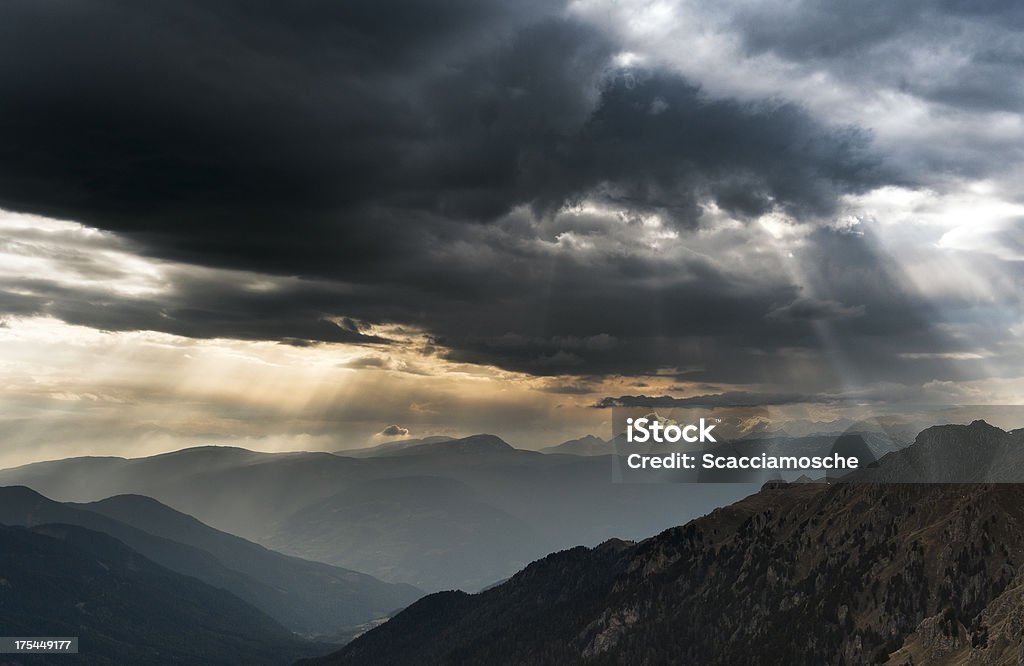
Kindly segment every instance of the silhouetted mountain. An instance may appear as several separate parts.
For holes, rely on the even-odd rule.
[[[25,657],[24,663],[151,664],[187,663],[192,664],[282,664],[325,648],[301,640],[266,615],[228,592],[161,567],[109,536],[75,526],[54,524],[32,528],[0,527],[0,625],[7,636],[79,636],[79,656],[62,655]]]
[[[611,537],[642,538],[756,491],[758,484],[698,485],[613,483],[609,457],[559,456],[515,449],[493,435],[480,435],[457,440],[424,442],[391,455],[355,458],[322,453],[259,453],[233,448],[203,447],[138,459],[83,458],[34,464],[0,472],[0,484],[23,484],[59,500],[89,502],[120,494],[145,494],[214,528],[237,534],[278,551],[368,573],[387,581],[412,583],[429,590],[460,588],[474,590],[510,576],[526,563],[550,552],[578,544],[595,545]]]
[[[639,543],[610,542],[592,550],[578,548],[554,554],[532,564],[505,583],[479,594],[442,593],[429,596],[331,656],[308,663],[345,664],[723,664],[1018,663],[1023,660],[1024,540],[1024,485],[846,483],[770,484],[752,497]],[[950,464],[966,464],[1012,449],[1015,436],[976,422],[970,426],[944,426],[923,432],[905,459],[917,460],[926,453]]]
[[[543,453],[550,454],[565,454],[583,456],[593,456],[608,455],[613,452],[611,443],[598,437],[592,435],[588,435],[581,438],[570,440],[554,446],[546,447],[539,450]]]
[[[151,560],[169,569],[230,591],[263,611],[293,631],[308,635],[335,635],[345,627],[360,624],[395,611],[422,595],[412,586],[389,584],[364,574],[284,555],[215,529],[146,497],[120,496],[87,505],[68,505],[55,502],[26,487],[0,487],[0,524],[30,526],[49,523],[72,524],[110,535]]]
[[[422,438],[399,440],[387,442],[375,446],[353,449],[341,450],[334,452],[334,455],[360,458],[367,457],[372,457],[386,453],[397,451],[421,444],[426,444],[447,441],[453,439],[452,437],[437,435]]]

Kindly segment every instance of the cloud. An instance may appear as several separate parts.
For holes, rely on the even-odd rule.
[[[846,306],[833,300],[804,297],[795,300],[788,304],[773,309],[766,315],[768,319],[813,320],[840,320],[860,317],[865,314],[865,306],[861,305],[855,306]]]
[[[153,330],[191,337],[388,346],[397,327],[424,335],[441,358],[546,376],[678,376],[680,381],[751,385],[773,382],[825,391],[856,381],[946,381],[987,370],[944,362],[973,344],[964,334],[981,314],[930,303],[905,267],[945,248],[894,235],[885,220],[865,215],[864,200],[888,186],[940,188],[1014,160],[1013,118],[995,124],[987,113],[1011,113],[998,88],[1017,94],[1004,75],[1015,49],[1005,38],[1020,12],[1010,7],[995,15],[961,6],[856,6],[835,17],[815,3],[771,4],[765,13],[728,3],[696,13],[691,27],[712,26],[702,49],[690,49],[684,5],[674,8],[645,52],[632,59],[628,20],[609,26],[573,4],[481,2],[427,3],[405,0],[386,7],[370,2],[280,4],[112,3],[42,9],[37,2],[8,2],[0,11],[4,122],[0,124],[0,206],[85,224],[49,234],[22,225],[5,255],[31,264],[0,275],[0,315],[43,315],[107,331]],[[931,35],[955,35],[973,45],[967,56],[989,95],[962,93],[954,110],[940,92],[959,80],[903,54],[930,53]],[[889,94],[915,113],[921,103],[926,122],[887,123]],[[349,367],[416,372],[367,355]],[[683,46],[696,66],[684,67],[665,44]],[[954,128],[948,141],[913,133],[938,130]],[[838,223],[852,219],[860,233],[843,233]],[[915,75],[900,93],[902,70]],[[972,127],[968,147],[958,129]]]
[[[340,367],[357,370],[386,370],[413,375],[427,376],[431,374],[428,370],[415,363],[411,362],[407,359],[370,354],[355,357],[338,365]]]
[[[674,407],[721,408],[741,407],[745,408],[799,405],[829,405],[835,407],[846,406],[853,407],[868,404],[919,400],[928,393],[922,388],[896,384],[877,383],[873,386],[832,393],[820,392],[816,393],[755,391],[729,391],[685,397],[633,395],[603,398],[593,405],[594,408],[603,409],[619,407],[635,407],[668,408]]]
[[[745,392],[737,391],[680,398],[669,396],[658,396],[632,395],[617,397],[604,397],[593,406],[600,409],[620,407],[644,407],[659,408],[682,407],[704,407],[708,408],[725,407],[758,407],[810,403],[836,403],[840,398],[834,395],[789,393],[781,394]]]
[[[570,382],[552,381],[543,385],[540,390],[547,393],[566,395],[588,395],[594,393],[596,389],[596,385],[585,382]]]
[[[342,367],[355,369],[376,368],[388,368],[391,362],[389,358],[377,356],[366,355],[355,358],[342,364]]]
[[[379,435],[387,437],[405,437],[409,435],[409,430],[393,423],[380,431]]]
[[[795,62],[812,63],[851,75],[874,78],[876,83],[891,83],[901,72],[904,91],[952,106],[973,109],[1018,109],[1022,92],[1013,74],[1024,52],[1013,36],[1024,24],[1024,11],[1014,2],[969,3],[952,1],[939,3],[915,1],[894,4],[867,0],[845,3],[839,8],[817,0],[802,0],[798,2],[739,7],[731,20],[751,53],[771,53]],[[847,62],[855,56],[861,63],[854,69]],[[932,58],[914,57],[926,49]]]

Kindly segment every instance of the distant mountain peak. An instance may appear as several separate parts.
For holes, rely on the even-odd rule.
[[[218,454],[248,454],[257,453],[251,450],[241,447],[229,445],[205,444],[180,449],[150,456],[154,458],[164,456],[171,456],[209,453]]]
[[[612,538],[606,540],[597,546],[595,550],[602,550],[621,551],[633,547],[637,543],[631,540],[626,540],[618,538]]]
[[[129,501],[159,506],[171,510],[173,510],[157,500],[151,497],[145,495],[133,493],[120,493],[122,494],[113,495],[101,501],[104,502]]]
[[[447,455],[456,455],[498,453],[505,453],[517,450],[498,436],[486,433],[482,433],[462,438],[420,443],[400,449],[381,453],[381,457],[388,456]]]
[[[557,445],[542,448],[541,452],[547,454],[563,454],[583,456],[591,456],[604,455],[612,453],[612,448],[610,442],[590,434],[585,435],[585,436],[563,442]]]
[[[514,448],[498,436],[484,433],[470,436],[460,439],[451,441],[453,444],[457,444],[463,447],[471,447],[478,450],[482,449],[495,450],[510,450]]]

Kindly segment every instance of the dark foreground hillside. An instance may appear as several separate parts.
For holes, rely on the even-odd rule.
[[[531,565],[503,585],[476,595],[445,593],[430,596],[317,664],[868,664],[1019,663],[1024,656],[1024,484],[773,484],[743,501],[639,543],[609,542],[593,550],[579,548],[557,553]],[[974,425],[932,429],[913,446],[929,446],[934,456],[948,447],[1020,446],[1020,432],[1006,433],[978,421]]]
[[[302,641],[268,616],[225,591],[158,566],[107,535],[70,525],[44,525],[32,528],[0,526],[0,631],[4,636],[79,636],[79,654],[19,657],[5,654],[1,663],[150,664],[285,664],[324,647]]]
[[[74,505],[55,502],[26,487],[0,487],[0,524],[28,527],[50,523],[75,525],[112,536],[151,561],[177,573],[196,578],[214,587],[225,589],[264,612],[290,630],[306,637],[329,637],[341,633],[348,627],[375,620],[405,606],[421,596],[421,592],[409,586],[384,583],[364,574],[284,555],[232,535],[219,531],[147,497],[131,495],[117,496],[86,505]]]

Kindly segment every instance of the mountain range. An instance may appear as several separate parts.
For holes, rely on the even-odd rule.
[[[1016,664],[1024,661],[1024,485],[1013,483],[886,483],[914,462],[929,461],[937,469],[957,469],[957,478],[982,479],[994,468],[1017,464],[1024,442],[1021,431],[1006,432],[978,420],[968,426],[942,426],[923,431],[909,449],[884,456],[877,467],[836,483],[770,483],[753,496],[642,541],[610,540],[594,548],[579,547],[555,553],[529,565],[506,582],[479,593],[445,592],[429,595],[333,655],[303,663],[328,664],[752,664]],[[1002,478],[1017,478],[1022,469],[1004,469]]]
[[[435,438],[386,447],[354,457],[324,453],[260,453],[232,447],[200,447],[144,458],[83,457],[40,463],[0,471],[0,485],[24,485],[57,500],[88,503],[122,494],[144,495],[213,527],[287,554],[366,573],[386,581],[407,583],[429,591],[458,588],[475,591],[503,579],[544,554],[579,544],[595,545],[611,537],[641,538],[686,521],[757,490],[758,484],[701,485],[612,483],[612,456],[547,455],[513,448],[493,434],[454,439]]]

